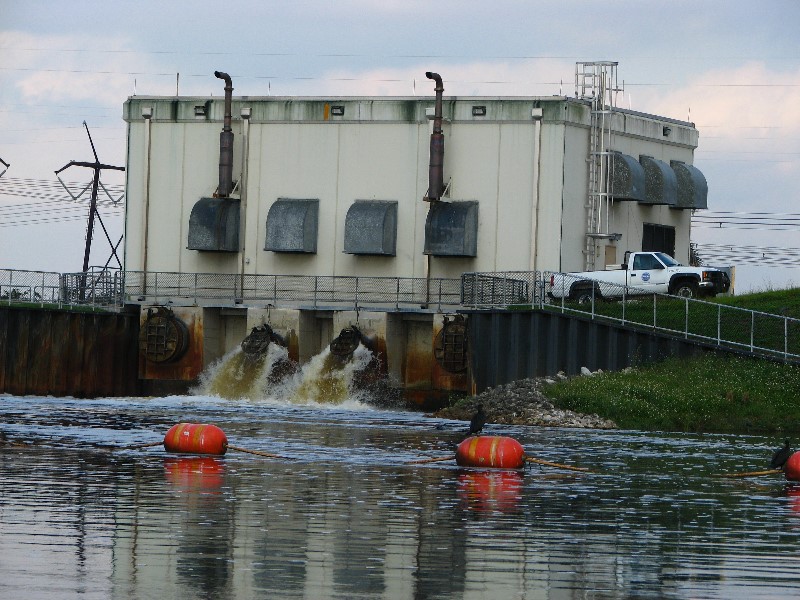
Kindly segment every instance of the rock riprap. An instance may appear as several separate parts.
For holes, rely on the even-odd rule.
[[[469,421],[477,408],[478,404],[482,404],[487,415],[487,422],[501,424],[564,427],[614,429],[618,426],[612,421],[593,414],[584,414],[556,408],[541,391],[556,380],[565,376],[561,375],[554,378],[537,378],[520,380],[486,390],[480,394],[460,402],[455,406],[444,408],[433,414],[434,417]]]

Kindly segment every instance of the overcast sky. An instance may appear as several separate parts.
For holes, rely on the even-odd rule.
[[[626,91],[617,103],[622,107],[694,122],[701,133],[694,163],[708,178],[710,212],[777,213],[780,220],[800,219],[800,1],[796,0],[624,0],[543,2],[531,0],[423,0],[163,1],[66,1],[0,0],[0,159],[11,164],[2,181],[16,191],[57,192],[54,172],[73,160],[94,159],[82,122],[86,120],[101,162],[125,166],[125,125],[121,117],[123,101],[130,95],[222,95],[214,69],[232,74],[235,95],[433,95],[424,71],[436,71],[443,75],[446,95],[546,95],[574,93],[575,61],[618,60],[618,76]],[[78,271],[82,265],[87,205],[62,202],[43,204],[39,197],[0,195],[0,268]],[[793,228],[694,229],[693,242],[800,250],[800,220]],[[800,285],[800,269],[741,267],[737,269],[738,290]],[[122,231],[122,211],[102,208],[104,221],[115,243]],[[96,231],[91,264],[103,264],[111,253],[103,233]],[[89,182],[92,171],[74,167],[61,174],[64,181]],[[123,182],[118,174],[108,173],[103,180],[109,184]]]

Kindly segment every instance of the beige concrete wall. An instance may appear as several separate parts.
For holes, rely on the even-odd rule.
[[[445,182],[450,184],[448,200],[475,200],[479,202],[478,257],[427,257],[423,254],[425,221],[429,206],[421,200],[427,189],[430,122],[423,113],[434,104],[432,99],[345,99],[347,118],[330,118],[321,99],[234,98],[233,120],[234,142],[234,181],[247,174],[242,190],[246,199],[241,238],[242,253],[201,252],[187,249],[189,215],[197,200],[211,195],[217,186],[222,99],[134,98],[124,105],[130,128],[125,259],[128,270],[272,274],[426,277],[459,277],[464,271],[543,270],[580,270],[584,267],[589,131],[589,107],[563,98],[517,99],[451,99],[445,102]],[[397,200],[398,204],[397,253],[394,257],[354,256],[342,252],[346,212],[355,200]],[[669,139],[662,137],[662,120],[627,113],[619,118],[612,148],[635,157],[645,153],[666,162],[674,158],[691,164],[698,131],[673,122]],[[282,198],[319,199],[319,226],[316,254],[277,253],[264,250],[267,214],[272,203]],[[617,246],[620,250],[640,248],[643,222],[676,226],[676,247],[688,248],[690,212],[616,202],[612,212],[612,228],[624,234]],[[194,120],[193,104],[210,102],[209,119]],[[238,115],[242,108],[251,108],[247,158],[244,143],[245,121]],[[469,107],[474,103],[487,105],[487,118],[472,118]],[[148,123],[140,115],[144,107],[153,108],[148,147]],[[531,106],[541,106],[541,132],[537,128]]]

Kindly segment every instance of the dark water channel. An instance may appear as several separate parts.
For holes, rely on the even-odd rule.
[[[718,479],[712,474],[764,468],[779,440],[754,436],[664,435],[635,432],[489,426],[488,433],[517,437],[530,456],[589,467],[598,474],[582,474],[532,465],[521,472],[462,469],[453,463],[405,464],[413,459],[451,454],[465,424],[432,419],[418,413],[375,410],[351,402],[339,407],[298,406],[198,397],[87,400],[0,396],[0,426],[10,442],[0,447],[0,598],[544,598],[771,598],[800,597],[800,492],[776,475],[751,479]],[[178,421],[219,424],[233,445],[284,455],[293,460],[278,460],[232,451],[222,458],[169,455],[161,447],[107,450],[102,445],[126,446],[158,441]]]

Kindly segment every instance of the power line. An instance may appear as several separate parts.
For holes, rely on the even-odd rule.
[[[695,248],[698,255],[704,264],[742,264],[766,266],[789,268],[800,268],[800,248],[767,247],[753,246],[741,246],[734,244],[696,244]]]
[[[76,74],[144,76],[161,77],[174,77],[176,72],[119,71],[105,70],[40,68],[18,67],[0,67],[0,71],[19,72],[61,73]],[[388,82],[404,82],[411,83],[411,80],[403,78],[378,79],[353,77],[344,78],[309,76],[254,75],[236,74],[231,74],[235,79],[242,80],[253,79],[260,80],[265,79],[277,81],[355,81]],[[800,87],[800,84],[788,83],[721,83],[717,84],[692,84],[687,87],[708,88],[790,88]],[[562,81],[552,81],[528,82],[497,80],[481,80],[471,81],[449,80],[451,84],[516,84],[561,86]],[[625,81],[625,87],[670,87],[678,84],[665,82],[631,82]],[[207,78],[209,73],[181,73],[182,77],[201,78]],[[435,58],[421,56],[417,58]],[[343,58],[351,55],[342,55]]]
[[[341,53],[307,53],[285,52],[255,52],[248,55],[259,57],[314,57],[323,58],[327,57],[340,58],[344,57],[363,58],[425,58],[442,59],[465,58],[503,60],[580,60],[585,56],[559,55],[542,54],[538,55],[454,55],[432,54],[381,54]],[[167,50],[149,50],[145,51],[125,49],[43,48],[31,47],[15,48],[8,46],[0,46],[0,49],[29,52],[59,52],[105,54],[172,55],[201,56],[238,56],[240,52]],[[692,54],[684,56],[671,56],[670,60],[795,60],[799,60],[800,56],[713,56]],[[661,58],[656,56],[643,56],[638,54],[633,56],[620,56],[620,60],[644,60],[648,61]]]
[[[693,228],[704,229],[734,229],[780,231],[788,231],[800,229],[800,214],[792,213],[748,212],[720,211],[703,211],[692,214],[691,223]]]
[[[76,212],[83,213],[90,199],[85,195],[92,183],[65,182],[66,190],[58,183],[46,180],[13,178],[2,178],[0,182],[0,196],[35,199],[32,203],[15,203],[0,205],[0,228],[14,227],[81,220],[85,220],[85,216]],[[125,189],[124,185],[114,184],[101,184],[104,195],[97,199],[97,203],[111,219],[121,217]]]

